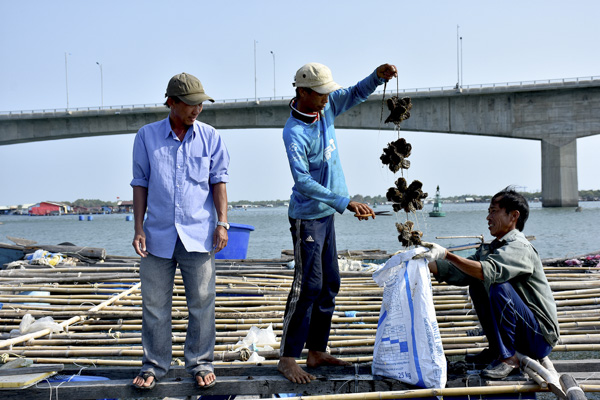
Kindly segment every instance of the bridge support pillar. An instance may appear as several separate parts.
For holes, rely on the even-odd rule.
[[[542,178],[542,203],[543,207],[574,207],[578,206],[577,154],[576,137],[564,138],[560,141],[551,141],[541,140]]]

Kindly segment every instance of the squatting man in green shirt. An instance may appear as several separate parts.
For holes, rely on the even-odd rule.
[[[429,268],[438,281],[459,286],[469,286],[469,292],[481,325],[490,345],[479,354],[466,356],[466,361],[481,364],[491,363],[480,373],[483,378],[502,379],[519,370],[519,362],[516,351],[535,359],[541,359],[548,355],[559,338],[559,332],[556,305],[538,253],[522,232],[529,213],[529,209],[526,199],[511,188],[506,188],[492,198],[487,217],[489,231],[496,239],[489,244],[483,244],[474,255],[467,258],[460,257],[433,243],[422,243],[431,250],[414,257],[427,259]]]

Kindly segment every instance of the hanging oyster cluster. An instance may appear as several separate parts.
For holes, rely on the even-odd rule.
[[[422,232],[417,230],[415,231],[412,230],[414,225],[413,221],[407,220],[404,224],[400,223],[396,223],[396,228],[399,234],[398,239],[401,244],[406,247],[413,245],[420,245],[421,243]]]
[[[429,195],[422,191],[422,183],[415,179],[409,186],[405,178],[401,177],[395,181],[395,186],[389,188],[386,194],[386,198],[393,203],[393,209],[395,213],[403,210],[408,214],[423,209],[423,200]],[[407,158],[411,155],[412,147],[404,138],[401,138],[388,144],[380,158],[383,164],[387,166],[393,173],[410,168],[410,162]],[[400,123],[410,117],[410,111],[412,107],[411,99],[408,97],[400,98],[396,95],[387,100],[387,104],[390,114],[385,121],[385,123],[394,123],[398,131]],[[404,223],[396,223],[396,228],[399,234],[398,239],[403,246],[407,247],[421,244],[422,231],[414,230],[414,222],[408,220]]]
[[[387,147],[383,149],[383,153],[380,158],[383,164],[388,165],[389,169],[394,173],[401,169],[408,169],[410,166],[410,161],[406,159],[410,156],[412,148],[411,144],[407,142],[403,137],[393,142],[389,143]]]
[[[393,202],[393,209],[395,213],[403,209],[407,213],[416,212],[414,211],[423,209],[423,199],[427,198],[428,193],[422,191],[422,183],[415,179],[408,187],[406,180],[402,178],[397,179],[394,187],[389,188],[386,196],[388,200]]]
[[[400,123],[410,117],[410,111],[412,107],[411,98],[409,97],[400,98],[397,96],[393,96],[387,100],[387,106],[390,111],[390,114],[385,121],[385,123],[393,123],[399,128]]]

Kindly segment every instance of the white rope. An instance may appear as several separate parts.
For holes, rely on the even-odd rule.
[[[573,390],[577,390],[583,393],[586,393],[578,386],[573,386],[569,388],[565,393],[565,395],[569,396],[567,395]]]

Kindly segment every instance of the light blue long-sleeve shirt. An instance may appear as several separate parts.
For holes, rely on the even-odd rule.
[[[130,186],[140,186],[148,188],[147,207],[147,218],[144,224],[147,250],[153,255],[164,258],[172,257],[178,235],[188,252],[210,252],[213,247],[212,238],[216,223],[216,213],[211,190],[213,184],[229,181],[228,171],[229,155],[225,145],[217,131],[213,127],[195,120],[181,143],[171,128],[169,118],[142,127],[136,135],[133,150],[133,179]]]
[[[298,219],[315,219],[324,217],[338,212],[343,213],[350,201],[339,154],[334,125],[335,118],[356,105],[364,102],[373,91],[386,80],[378,77],[375,70],[371,75],[351,87],[337,90],[329,95],[328,102],[318,121],[308,124],[291,115],[286,124],[283,131],[283,138],[292,175],[295,183],[292,190],[288,213],[291,218]]]

